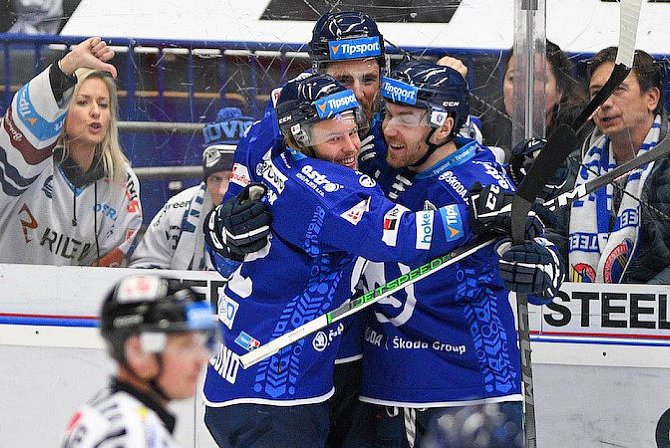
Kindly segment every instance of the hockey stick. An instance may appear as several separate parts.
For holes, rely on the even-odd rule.
[[[457,249],[449,254],[436,258],[404,275],[346,303],[335,309],[241,356],[240,361],[243,367],[247,368],[280,351],[295,342],[303,338],[359,311],[398,291],[427,277],[496,242],[498,238],[497,237],[481,242],[477,242]],[[645,164],[670,154],[670,139],[666,139],[658,145],[638,157],[632,159],[595,179],[590,181],[560,195],[544,204],[548,208],[553,211],[568,205],[574,201],[591,193],[631,171]],[[509,210],[508,205],[503,211]]]
[[[536,198],[548,179],[565,160],[570,153],[577,145],[577,134],[587,123],[597,110],[627,76],[631,71],[634,57],[637,29],[641,5],[641,0],[620,0],[620,26],[619,45],[614,69],[607,82],[573,122],[569,125],[562,125],[550,136],[545,146],[531,166],[512,202],[511,223],[512,240],[516,244],[522,243],[525,238],[525,222]],[[524,440],[526,448],[536,448],[536,429],[528,314],[528,303],[526,294],[517,294],[517,307],[518,329],[524,399]]]
[[[318,317],[311,321],[241,356],[240,361],[243,367],[247,368],[274,354],[279,352],[295,342],[335,322],[345,318],[412,284],[413,284],[479,250],[494,243],[496,238],[462,247],[450,253],[434,259],[402,276],[387,283],[357,298],[345,303],[336,309]],[[606,98],[599,93],[585,109],[580,116],[585,115],[585,122],[597,108]],[[564,206],[578,198],[572,190],[560,196]],[[626,172],[614,170],[601,177],[609,179],[605,184]],[[568,145],[563,145],[564,158],[558,160],[557,167],[570,151],[565,152]],[[589,183],[577,187],[590,193]],[[642,0],[623,0],[623,3],[638,3]],[[627,166],[628,170],[636,168],[631,164]],[[619,80],[619,84],[626,77],[624,76]],[[609,81],[602,90],[608,88]],[[570,126],[564,126],[570,131]],[[634,47],[634,38],[631,46]],[[634,48],[629,53],[633,54]],[[575,143],[570,149],[575,148]],[[610,92],[617,86],[613,86]],[[559,204],[558,200],[553,204]],[[655,151],[651,149],[648,153]]]

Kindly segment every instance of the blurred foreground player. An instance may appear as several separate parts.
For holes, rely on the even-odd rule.
[[[210,355],[210,347],[215,329],[212,311],[206,302],[198,299],[190,288],[182,287],[177,281],[150,275],[123,278],[106,297],[101,312],[100,325],[110,356],[118,362],[117,371],[110,384],[74,414],[67,427],[61,447],[157,447],[168,448],[177,446],[173,436],[176,420],[166,407],[170,401],[191,398],[195,393],[199,376]]]

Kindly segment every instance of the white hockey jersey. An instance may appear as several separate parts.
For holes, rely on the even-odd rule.
[[[207,193],[206,182],[199,185],[191,187],[170,198],[151,222],[142,240],[132,255],[129,267],[136,268],[154,268],[180,270],[214,270],[212,264],[205,251],[203,229],[203,221],[208,212],[213,208],[211,195]]]
[[[118,381],[113,381],[111,385],[102,391],[73,415],[67,426],[60,445],[63,448],[123,447],[142,448],[172,448],[178,446],[172,435],[176,421],[175,417],[159,404],[127,385]]]
[[[142,214],[139,196],[139,182],[130,167],[126,165],[125,182],[117,182],[103,178],[78,188],[65,177],[62,166],[53,159],[53,150],[63,124],[73,89],[66,91],[61,102],[57,103],[51,88],[48,68],[17,91],[3,119],[0,128],[0,248],[0,262],[60,265],[91,265],[100,257],[100,265],[111,266],[120,264],[128,251],[142,222]]]

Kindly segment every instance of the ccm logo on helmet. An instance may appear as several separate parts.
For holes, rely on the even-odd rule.
[[[381,55],[381,48],[379,40],[377,37],[365,37],[363,38],[351,39],[344,42],[340,41],[328,42],[330,56],[331,60],[353,59],[357,58],[376,57]]]

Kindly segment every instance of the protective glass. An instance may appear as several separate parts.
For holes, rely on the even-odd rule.
[[[429,111],[415,108],[404,108],[400,111],[396,111],[395,115],[391,112],[387,106],[385,106],[383,112],[383,120],[384,126],[392,125],[400,127],[426,127],[430,126]]]
[[[314,146],[326,143],[334,145],[347,140],[353,134],[357,134],[361,126],[365,126],[365,120],[361,118],[363,113],[359,110],[347,111],[336,115],[332,118],[315,123],[300,126],[302,126],[306,136],[303,143],[307,146]]]

